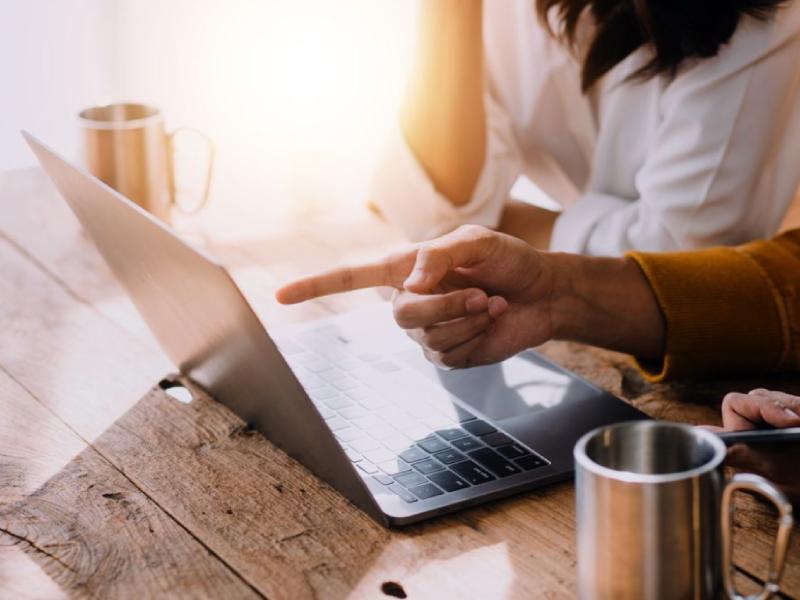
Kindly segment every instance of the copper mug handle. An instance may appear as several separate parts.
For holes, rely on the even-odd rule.
[[[794,522],[792,506],[784,494],[774,485],[762,477],[752,474],[736,474],[724,488],[721,504],[722,564],[724,589],[728,596],[734,600],[765,600],[779,591],[779,584],[784,567],[788,545]],[[737,592],[733,581],[734,567],[732,561],[732,540],[731,525],[733,509],[732,500],[734,493],[741,490],[755,493],[771,501],[778,510],[778,528],[770,571],[762,589],[757,595],[742,596]]]
[[[212,178],[216,150],[215,145],[212,139],[201,131],[197,129],[188,127],[180,127],[167,134],[167,143],[169,166],[169,174],[170,196],[173,205],[177,207],[181,212],[187,215],[195,214],[202,210],[208,202]],[[175,139],[182,134],[191,134],[199,137],[206,143],[208,150],[208,161],[205,178],[204,187],[197,203],[191,207],[187,207],[178,201],[178,188],[176,184],[174,175],[175,143]]]

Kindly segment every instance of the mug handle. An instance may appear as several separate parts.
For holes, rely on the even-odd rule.
[[[205,134],[197,129],[186,127],[182,127],[176,129],[167,135],[168,143],[168,154],[170,163],[170,195],[172,203],[183,213],[187,215],[196,214],[206,205],[208,201],[215,157],[215,146],[213,141]],[[174,142],[175,138],[182,133],[190,133],[200,137],[207,144],[208,150],[208,161],[206,173],[204,189],[197,204],[190,208],[186,208],[177,202],[177,188],[174,175],[174,151],[175,147]]]
[[[775,593],[779,591],[779,584],[783,571],[788,544],[793,525],[792,505],[781,491],[766,479],[753,474],[736,474],[726,486],[723,492],[721,506],[722,562],[724,587],[729,598],[736,600],[765,600]],[[779,512],[779,523],[770,572],[763,588],[759,594],[745,597],[738,594],[733,581],[734,567],[732,563],[732,551],[731,547],[732,537],[731,528],[733,508],[732,503],[733,494],[738,491],[748,491],[758,494],[771,501]]]

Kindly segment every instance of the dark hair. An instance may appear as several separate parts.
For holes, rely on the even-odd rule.
[[[559,39],[574,46],[580,17],[588,10],[595,23],[594,35],[584,55],[582,70],[582,87],[585,92],[615,66],[640,47],[646,45],[651,47],[654,56],[632,76],[646,79],[663,73],[673,77],[686,59],[713,57],[731,39],[743,15],[766,20],[784,0],[536,0],[537,10],[545,26],[550,30],[550,12],[555,9],[559,24],[557,31],[550,31]]]

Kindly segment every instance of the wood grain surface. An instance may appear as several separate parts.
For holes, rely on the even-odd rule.
[[[0,506],[0,597],[185,597],[354,598],[398,597],[421,598],[570,598],[575,596],[574,515],[573,485],[561,484],[400,530],[384,530],[258,434],[247,429],[238,417],[196,389],[191,404],[177,403],[156,385],[171,369],[87,239],[39,170],[31,169],[0,175]],[[289,309],[275,305],[271,292],[279,282],[302,272],[376,254],[401,242],[397,234],[365,214],[342,235],[342,221],[316,223],[285,237],[234,245],[206,242],[224,260],[263,320],[307,320],[379,298],[370,291]],[[718,403],[725,391],[761,386],[800,391],[792,379],[744,380],[652,386],[644,382],[628,357],[575,344],[549,343],[541,349],[549,356],[656,417],[695,423],[718,421]],[[751,586],[767,572],[773,527],[768,507],[743,496],[736,519],[737,564]],[[795,534],[783,587],[788,594],[800,597],[800,540]]]

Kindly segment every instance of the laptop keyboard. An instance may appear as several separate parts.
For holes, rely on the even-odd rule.
[[[425,391],[417,396],[413,391],[393,399],[377,391],[393,381],[411,385],[416,376],[403,378],[407,367],[376,353],[354,355],[349,351],[347,341],[324,328],[291,339],[277,341],[281,352],[349,458],[363,477],[373,479],[408,503],[429,499],[546,466],[549,461],[511,436],[452,402],[446,394],[439,395]],[[401,376],[382,382],[381,375]]]

